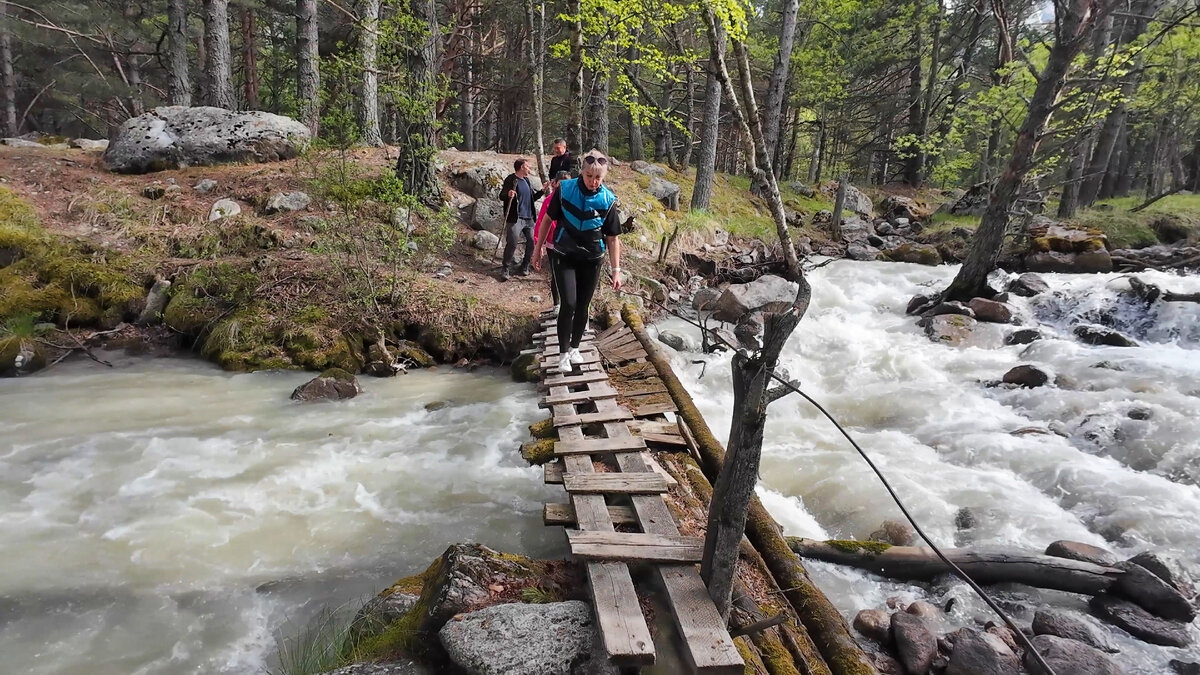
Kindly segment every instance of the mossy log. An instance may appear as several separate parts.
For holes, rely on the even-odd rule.
[[[974,580],[982,584],[1017,583],[1041,588],[1093,595],[1107,591],[1124,572],[1118,569],[1065,558],[1016,552],[979,552],[962,549],[944,549],[943,553]],[[928,548],[884,545],[881,550],[876,542],[820,541],[788,536],[788,544],[799,556],[860,568],[889,578],[912,581],[928,581],[950,572],[944,563]]]
[[[746,533],[751,542],[760,553],[777,583],[796,612],[817,647],[833,675],[866,675],[878,672],[851,635],[846,621],[820,589],[811,581],[799,557],[789,547],[779,527],[756,496],[751,501]],[[626,305],[622,312],[623,319],[635,334],[671,395],[681,417],[691,430],[704,463],[703,469],[710,482],[716,478],[724,461],[724,449],[714,436],[688,393],[671,368],[668,360],[647,333],[639,315],[632,306]]]

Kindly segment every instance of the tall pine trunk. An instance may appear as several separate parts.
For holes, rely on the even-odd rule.
[[[1027,115],[1016,136],[1012,153],[1006,169],[991,190],[988,205],[972,241],[965,261],[944,295],[945,299],[967,301],[975,297],[988,295],[987,277],[995,267],[1009,222],[1009,214],[1015,204],[1025,177],[1034,166],[1036,153],[1045,135],[1049,120],[1065,83],[1072,61],[1079,54],[1093,29],[1102,4],[1094,0],[1063,0],[1056,8],[1056,37],[1029,103]]]
[[[777,149],[781,135],[783,112],[789,76],[790,61],[795,38],[799,0],[784,0],[778,52],[775,56],[767,90],[764,112],[763,131],[767,147],[776,158],[781,156]],[[779,165],[775,164],[775,174],[779,177]]]
[[[167,54],[168,74],[168,99],[171,105],[190,106],[192,101],[192,85],[190,79],[188,55],[188,43],[186,0],[168,0]]]
[[[609,107],[608,103],[610,87],[610,79],[607,69],[593,73],[593,85],[589,99],[588,124],[588,138],[584,145],[584,151],[596,148],[607,154],[609,143]]]
[[[583,71],[582,53],[583,47],[583,40],[581,16],[581,0],[567,0],[568,26],[570,37],[570,63],[568,73],[569,83],[567,104],[569,108],[565,140],[570,150],[579,156],[583,156],[582,139]]]
[[[8,25],[7,12],[7,2],[0,0],[0,97],[2,97],[2,113],[0,129],[4,136],[9,137],[17,136],[19,132],[16,114],[16,87],[11,46],[11,39]]]
[[[906,151],[904,176],[906,183],[914,187],[919,186],[923,170],[923,152],[919,145],[923,141],[922,120],[924,116],[922,112],[922,29],[920,13],[918,10],[912,36],[912,58],[909,75],[908,102],[908,131],[914,142]]]
[[[474,10],[467,10],[468,21],[471,25],[467,33],[467,48],[461,57],[462,85],[460,92],[460,133],[463,138],[463,146],[466,151],[475,151],[477,147],[477,135],[475,127],[475,56],[478,45],[478,28],[475,24]]]
[[[379,116],[377,59],[379,38],[379,26],[381,6],[381,0],[365,0],[360,39],[363,67],[361,86],[361,97],[359,103],[359,120],[363,143],[369,146],[378,147],[383,145]]]
[[[236,102],[232,79],[231,56],[227,0],[204,0],[204,38],[207,61],[205,71],[204,104],[227,109],[236,109]]]
[[[526,0],[526,12],[529,31],[528,53],[533,80],[534,109],[537,165],[539,177],[544,182],[549,178],[544,157],[544,88],[542,62],[544,51],[544,2],[539,2],[535,11],[534,0]]]
[[[696,179],[690,206],[691,210],[705,210],[709,208],[713,192],[716,167],[722,97],[722,83],[718,68],[719,61],[723,60],[726,47],[726,37],[723,25],[716,23],[713,28],[715,32],[710,45],[711,51],[707,66],[704,102],[702,112],[702,124],[697,159]]]
[[[437,0],[411,0],[410,5],[413,17],[426,31],[421,44],[408,52],[408,65],[414,81],[414,90],[411,94],[415,100],[405,113],[403,136],[399,141],[400,150],[395,173],[403,182],[407,191],[432,203],[437,201],[439,192],[434,165],[437,148],[436,108],[437,104],[437,71],[440,48],[440,27],[436,15]]]
[[[319,72],[317,5],[316,0],[296,0],[295,8],[296,24],[297,99],[298,115],[299,121],[307,126],[315,138],[319,131],[320,112],[319,93],[320,89]]]
[[[259,94],[260,86],[258,68],[257,30],[257,23],[254,9],[250,7],[244,7],[241,12],[242,52],[243,80],[243,97],[244,107],[249,110],[256,110],[260,107]]]

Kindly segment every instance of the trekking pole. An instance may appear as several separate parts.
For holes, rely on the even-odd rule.
[[[498,241],[497,246],[493,254],[493,261],[499,252],[501,244],[506,240],[508,233],[508,217],[515,202],[519,196],[515,196],[509,200],[508,208],[506,208],[504,218],[502,224],[502,236]]]

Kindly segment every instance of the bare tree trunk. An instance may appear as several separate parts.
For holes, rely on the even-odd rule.
[[[191,106],[192,96],[188,57],[188,43],[186,0],[169,0],[167,12],[168,16],[167,38],[168,88],[168,99],[171,105]]]
[[[675,86],[673,81],[668,81],[664,83],[662,98],[659,107],[660,116],[657,126],[655,149],[655,162],[665,162],[672,166],[676,165],[676,157],[674,151],[673,124],[668,112],[672,107],[672,96]]]
[[[944,18],[945,8],[943,0],[939,0],[937,6],[937,12],[934,17],[932,29],[930,55],[930,66],[925,84],[924,97],[921,111],[918,137],[922,144],[921,155],[920,178],[923,182],[930,170],[931,163],[929,154],[925,148],[925,144],[929,141],[929,125],[935,101],[935,86],[938,80],[941,54],[942,23]]]
[[[719,71],[719,62],[723,60],[726,47],[726,37],[723,25],[716,24],[710,46],[711,53],[706,70],[705,96],[702,113],[703,117],[697,161],[696,178],[690,206],[690,210],[705,210],[709,208],[713,192],[720,127],[720,120],[722,97],[722,84]]]
[[[581,0],[567,0],[568,27],[570,36],[570,59],[568,97],[568,119],[565,139],[570,150],[581,158],[585,150],[582,146],[583,65],[582,59],[583,41],[581,17]]]
[[[296,24],[297,99],[298,115],[299,121],[307,126],[315,138],[319,132],[320,114],[319,94],[320,90],[319,69],[317,6],[316,0],[296,0],[295,8]]]
[[[822,163],[824,158],[825,142],[825,124],[822,118],[816,121],[817,127],[817,136],[814,140],[814,149],[809,168],[808,182],[813,185],[819,182],[822,174]]]
[[[16,115],[16,87],[11,46],[11,40],[7,17],[7,2],[0,0],[0,95],[2,95],[2,122],[0,126],[0,133],[7,137],[17,136],[19,132],[18,123]]]
[[[141,74],[140,64],[138,63],[136,55],[130,54],[126,60],[129,84],[132,92],[130,98],[131,105],[130,108],[134,116],[139,116],[145,112],[144,89]],[[139,51],[135,43],[134,51]]]
[[[463,83],[460,95],[460,132],[463,138],[463,146],[466,151],[475,151],[477,147],[475,124],[475,56],[478,45],[477,31],[478,27],[473,23],[478,19],[474,15],[473,10],[469,10],[468,15],[472,24],[468,31],[466,52],[462,57]]]
[[[361,87],[361,98],[359,102],[359,119],[363,143],[369,146],[378,147],[383,145],[379,116],[377,59],[378,49],[381,0],[365,0],[363,7],[362,25],[360,41],[362,53],[363,69]]]
[[[249,110],[256,110],[260,107],[259,96],[260,84],[257,64],[258,58],[257,39],[257,25],[255,11],[252,7],[243,7],[241,14],[242,42],[243,88],[243,97],[244,107]]]
[[[781,29],[780,34],[779,49],[775,56],[767,90],[764,114],[764,137],[768,150],[772,151],[774,157],[778,156],[776,151],[781,135],[782,117],[789,75],[790,61],[795,37],[799,0],[783,0]],[[775,166],[775,175],[779,177],[779,167]]]
[[[227,4],[227,0],[204,0],[204,38],[207,61],[206,67],[204,104],[227,109],[236,109],[236,103],[232,81],[231,56]]]
[[[987,278],[995,266],[1009,221],[1009,213],[1016,201],[1023,180],[1034,164],[1036,152],[1045,134],[1050,116],[1064,85],[1072,61],[1078,55],[1092,30],[1103,6],[1093,0],[1063,0],[1056,8],[1056,37],[1030,101],[1027,115],[1018,132],[1007,168],[990,192],[988,206],[973,238],[965,261],[944,295],[946,299],[966,301],[981,295],[988,295]]]
[[[765,197],[772,214],[789,277],[802,283],[803,272],[787,227],[787,221],[782,200],[771,164],[771,153],[765,145],[758,108],[754,98],[753,79],[745,44],[739,40],[731,40],[738,67],[742,90],[742,97],[740,101],[729,76],[724,57],[716,48],[717,34],[715,30],[716,18],[711,12],[704,12],[710,46],[716,55],[721,81],[740,130],[744,136],[746,160],[753,182],[765,184]]]
[[[596,148],[607,154],[609,143],[609,117],[608,104],[610,85],[610,75],[606,72],[597,72],[593,74],[593,85],[590,93],[588,117],[590,122],[588,126],[588,138],[584,145],[584,151]]]
[[[1127,81],[1122,85],[1119,99],[1106,118],[1096,141],[1091,160],[1088,165],[1079,190],[1079,201],[1081,206],[1091,206],[1097,200],[1104,175],[1108,169],[1115,145],[1121,130],[1124,126],[1127,114],[1127,99],[1133,95],[1139,79],[1131,73]]]
[[[437,0],[410,0],[413,17],[425,28],[426,33],[419,48],[410,51],[408,65],[414,76],[416,104],[406,114],[404,136],[400,141],[400,150],[395,173],[403,182],[407,191],[431,202],[437,201],[439,192],[434,165],[437,147],[436,128],[437,70],[440,48],[440,28],[436,15]]]
[[[1116,196],[1118,186],[1124,173],[1129,169],[1130,148],[1128,146],[1128,116],[1126,116],[1119,131],[1113,156],[1110,160],[1108,169],[1103,179],[1099,196],[1100,200]]]
[[[1075,150],[1072,162],[1068,168],[1062,189],[1056,216],[1061,219],[1073,218],[1079,206],[1079,189],[1081,178],[1091,147],[1090,139],[1086,135],[1078,140],[1080,147]]]
[[[684,112],[686,121],[685,127],[686,131],[683,152],[678,166],[672,167],[682,172],[690,165],[695,151],[696,143],[695,96],[695,73],[690,64],[685,64],[685,108]]]
[[[920,12],[917,11],[912,33],[913,51],[909,74],[908,103],[908,133],[913,139],[913,144],[906,149],[905,168],[904,174],[906,183],[914,187],[920,186],[923,169],[923,153],[919,145],[924,140],[920,122],[923,118],[922,107],[922,29]]]
[[[544,155],[545,147],[544,143],[543,118],[544,89],[543,82],[544,26],[544,2],[539,2],[539,8],[535,11],[533,0],[526,0],[526,10],[529,33],[528,51],[534,86],[534,108],[536,143],[536,157],[539,176],[544,183],[548,178]]]
[[[952,76],[953,84],[945,106],[940,115],[940,120],[935,133],[940,143],[945,144],[953,125],[956,110],[966,99],[971,81],[970,76],[970,68],[981,39],[986,5],[983,0],[977,0],[972,9],[973,14],[963,53]],[[926,169],[927,175],[939,159],[940,155],[927,158]],[[884,163],[885,168],[887,162],[885,154]],[[886,167],[881,174],[886,174]],[[881,178],[880,183],[886,182]]]

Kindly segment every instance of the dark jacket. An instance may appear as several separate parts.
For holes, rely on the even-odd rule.
[[[514,172],[505,178],[501,188],[499,197],[503,205],[505,216],[505,222],[509,224],[514,223],[518,220],[518,203],[519,193],[510,200],[509,191],[516,189],[516,180],[523,180],[529,185],[531,196],[531,210],[536,218],[537,213],[536,202],[545,193],[544,189],[540,190],[533,190],[532,185],[527,178],[518,179]]]
[[[551,158],[549,170],[549,178],[553,179],[557,175],[560,170],[568,172],[571,177],[575,177],[578,173],[575,168],[573,155],[569,151],[560,156],[556,156]]]

